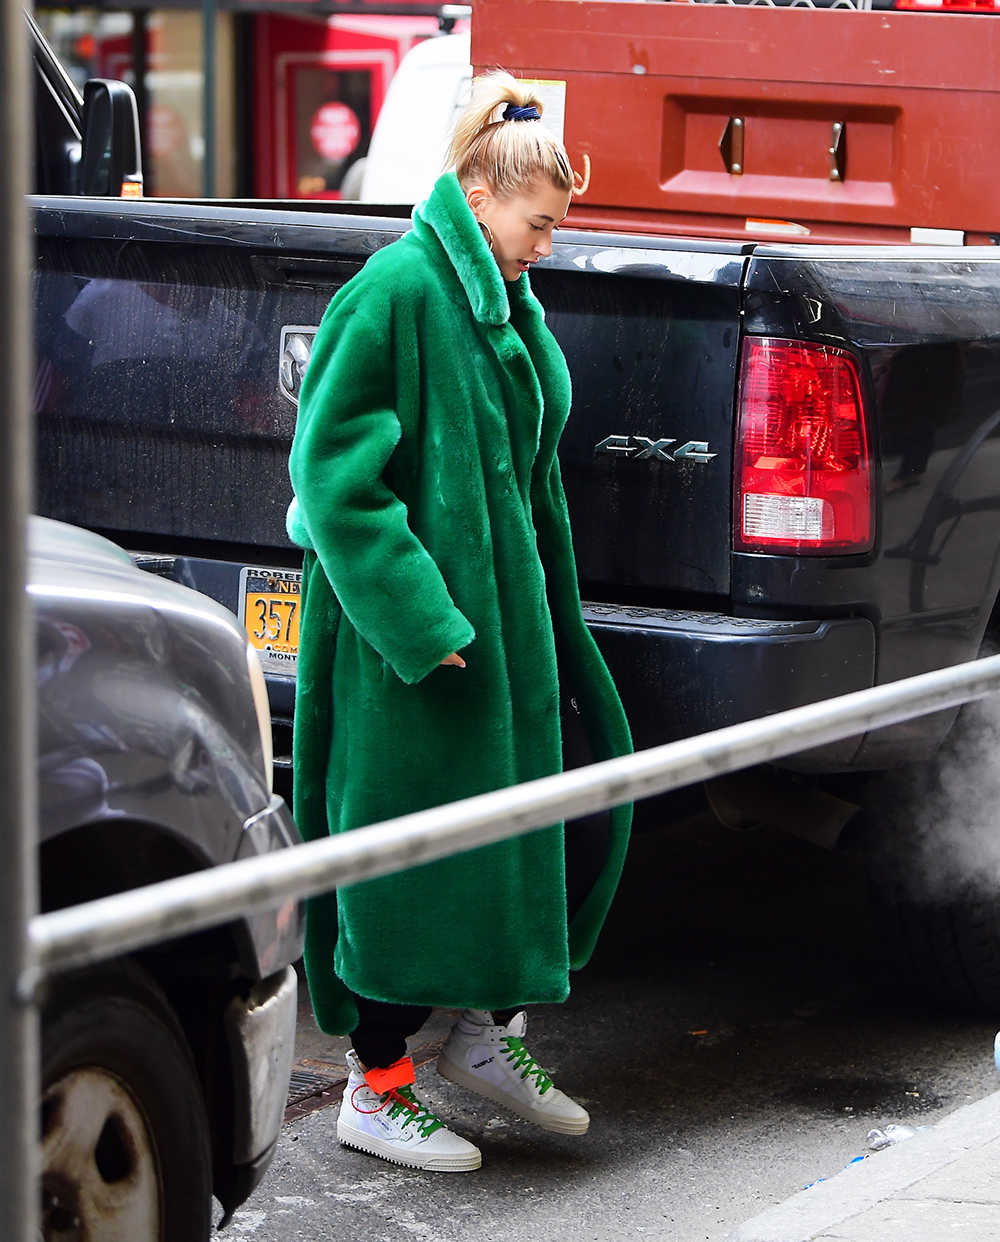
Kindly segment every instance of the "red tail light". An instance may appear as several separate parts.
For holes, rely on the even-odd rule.
[[[1000,0],[894,0],[893,7],[900,10],[939,11],[1000,12]]]
[[[844,351],[801,341],[747,337],[743,343],[735,451],[734,544],[737,550],[808,554],[868,550],[872,541],[872,496],[869,452],[860,378],[854,358]]]

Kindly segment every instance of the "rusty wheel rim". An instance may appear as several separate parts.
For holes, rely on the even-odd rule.
[[[156,1149],[140,1104],[122,1080],[109,1071],[97,1066],[68,1071],[45,1091],[42,1102],[42,1213],[44,1242],[161,1242],[162,1195]]]

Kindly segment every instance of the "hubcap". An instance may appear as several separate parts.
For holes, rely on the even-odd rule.
[[[45,1242],[160,1242],[161,1194],[155,1148],[141,1109],[126,1085],[113,1073],[95,1066],[71,1071],[50,1086],[42,1099],[43,1235]]]

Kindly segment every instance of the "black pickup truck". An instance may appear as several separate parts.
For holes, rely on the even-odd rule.
[[[977,657],[1000,626],[1000,255],[991,248],[773,244],[563,231],[531,280],[569,362],[576,397],[560,450],[587,618],[617,680],[640,748]],[[144,563],[208,594],[242,616],[266,663],[279,763],[290,754],[299,556],[283,527],[290,491],[286,463],[312,337],[331,296],[373,253],[410,227],[404,214],[349,214],[345,205],[190,202],[72,196],[48,174],[32,202],[37,240],[38,506],[42,514],[90,528],[147,557]],[[965,1005],[1000,1009],[1000,933],[995,892],[926,894],[902,883],[898,867],[879,870],[879,895],[926,991]],[[818,788],[861,802],[871,774],[932,760],[956,722],[953,710],[802,754],[782,766],[808,817],[809,791]],[[905,860],[906,833],[879,820],[874,834]],[[59,69],[39,60],[39,81]]]

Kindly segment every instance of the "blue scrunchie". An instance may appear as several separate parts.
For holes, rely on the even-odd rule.
[[[503,114],[503,121],[523,121],[540,120],[541,116],[536,107],[532,106],[526,107],[520,107],[512,103],[508,105]]]

